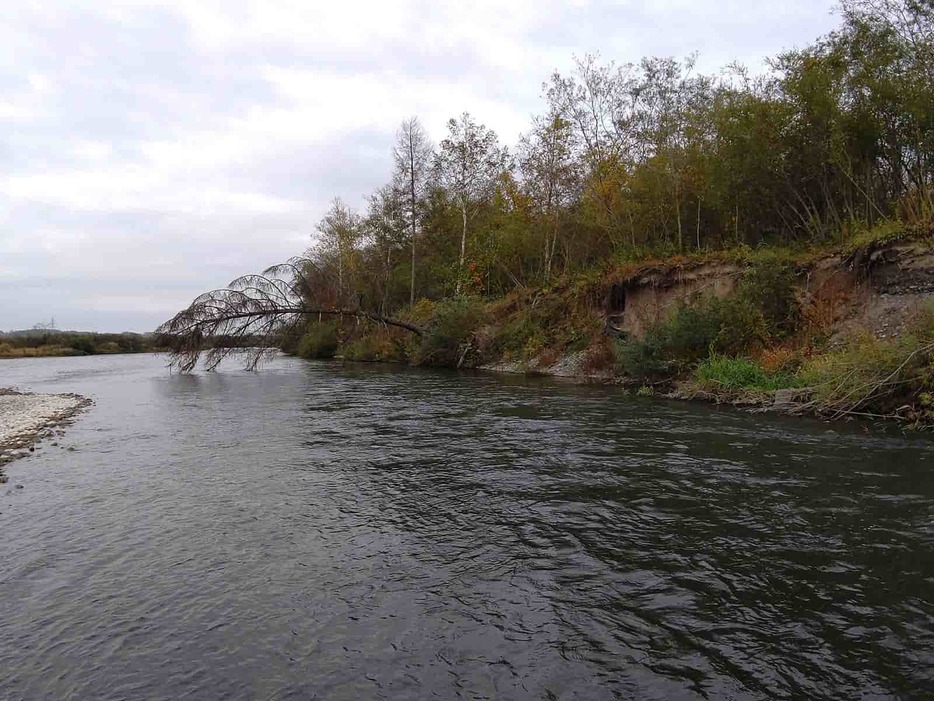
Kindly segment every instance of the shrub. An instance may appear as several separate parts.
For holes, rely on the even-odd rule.
[[[747,359],[713,355],[698,366],[695,372],[695,379],[703,385],[714,386],[727,389],[749,389],[771,391],[798,386],[799,382],[795,377],[782,373],[771,373],[755,362]]]
[[[450,367],[457,367],[465,356],[474,335],[484,321],[485,316],[483,304],[479,299],[468,297],[461,297],[440,302],[436,305],[434,316],[422,338],[414,359],[416,363]]]
[[[765,334],[769,340],[782,340],[793,334],[799,327],[802,315],[800,304],[797,298],[797,278],[793,267],[778,260],[757,263],[746,272],[737,289],[736,296],[740,305],[760,312]]]
[[[910,226],[901,221],[893,220],[883,220],[871,228],[859,223],[854,223],[849,231],[845,231],[847,237],[843,245],[844,254],[857,258],[861,258],[878,247],[908,239],[919,238],[925,229],[923,223],[918,226]]]
[[[387,361],[394,362],[403,360],[405,356],[400,346],[395,340],[391,332],[384,328],[376,326],[370,326],[357,336],[342,344],[340,349],[342,356],[349,360],[366,361]]]
[[[308,329],[299,341],[296,350],[297,355],[305,359],[320,358],[333,358],[338,348],[338,337],[336,325],[332,322],[320,322],[310,324]]]
[[[669,319],[649,328],[643,339],[623,342],[617,352],[620,368],[623,372],[638,377],[665,377],[684,372],[714,354],[735,356],[791,336],[800,325],[801,308],[797,298],[796,274],[791,265],[776,257],[762,259],[746,272],[732,296],[725,298],[709,297],[693,304],[681,306]]]
[[[779,346],[764,350],[759,360],[761,366],[769,373],[776,373],[795,374],[801,366],[804,361],[805,355],[810,353],[810,349],[798,350],[782,346]]]
[[[422,325],[429,323],[434,316],[437,304],[433,301],[425,298],[420,298],[413,305],[401,310],[398,316],[403,319]]]
[[[698,304],[681,306],[671,318],[650,328],[643,339],[623,341],[617,353],[622,372],[638,377],[666,377],[682,372],[706,358],[712,353],[739,354],[762,342],[767,336],[765,323],[760,312],[742,297],[735,296],[727,299],[709,298]]]
[[[83,355],[93,355],[97,350],[93,340],[87,336],[77,336],[69,344],[71,348]]]
[[[844,413],[858,411],[881,414],[901,413],[924,423],[934,422],[934,404],[928,400],[934,387],[934,307],[930,306],[920,312],[900,337],[880,340],[868,334],[853,339],[843,348],[805,362],[798,374],[801,383],[811,387],[817,406],[825,411]]]
[[[545,332],[539,318],[528,311],[524,310],[517,313],[502,324],[492,329],[488,337],[483,340],[482,349],[483,357],[490,360],[502,358],[526,360],[540,352],[546,347]]]

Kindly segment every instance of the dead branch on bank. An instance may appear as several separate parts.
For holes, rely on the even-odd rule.
[[[400,327],[421,336],[424,330],[412,323],[361,308],[358,297],[355,306],[320,292],[311,275],[319,271],[314,262],[306,258],[294,258],[286,263],[272,266],[259,275],[247,275],[232,281],[228,287],[204,293],[156,330],[159,345],[169,350],[171,369],[184,373],[191,372],[203,355],[205,368],[212,371],[225,358],[232,355],[244,355],[248,369],[255,369],[262,360],[276,354],[283,339],[299,331],[309,318],[350,317],[369,320],[390,326]]]

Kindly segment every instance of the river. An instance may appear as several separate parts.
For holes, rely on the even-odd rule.
[[[709,406],[627,397],[615,389],[516,377],[277,359],[255,374],[227,364],[214,374],[170,375],[161,357],[146,355],[0,361],[0,384],[41,392],[78,392],[97,402],[59,441],[6,468],[11,483],[0,487],[0,697],[7,699],[312,699],[612,699],[925,697],[934,690],[934,440],[865,426],[757,415]]]

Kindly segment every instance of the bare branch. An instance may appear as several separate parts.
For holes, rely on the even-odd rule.
[[[367,319],[422,335],[424,329],[412,323],[360,308],[341,306],[332,307],[315,304],[308,273],[318,271],[313,261],[296,257],[286,263],[270,267],[261,275],[247,275],[232,281],[228,287],[199,295],[191,304],[157,329],[161,344],[170,350],[170,368],[180,372],[191,372],[203,356],[205,369],[212,370],[226,357],[237,354],[246,356],[246,367],[254,370],[259,363],[277,352],[283,340],[309,318],[331,316]]]

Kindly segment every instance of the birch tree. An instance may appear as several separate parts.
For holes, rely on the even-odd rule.
[[[410,306],[415,303],[416,277],[416,247],[420,204],[429,178],[433,155],[433,148],[423,127],[416,116],[402,122],[396,136],[396,143],[393,149],[394,169],[394,180],[397,188],[404,193],[407,209],[407,215],[411,241]]]
[[[572,124],[560,114],[553,110],[545,116],[535,118],[531,132],[521,138],[519,162],[527,194],[534,206],[536,215],[542,220],[543,247],[542,278],[547,282],[550,277],[559,236],[561,215],[579,194],[580,176],[580,166],[575,154],[576,140]]]
[[[480,205],[493,195],[501,175],[509,166],[509,151],[499,145],[497,134],[484,125],[476,123],[466,111],[459,119],[451,119],[448,123],[448,137],[443,140],[436,161],[436,168],[440,183],[450,194],[456,203],[461,215],[462,225],[456,291],[460,292],[460,279],[465,271],[468,225]]]
[[[332,260],[338,271],[338,290],[339,296],[343,301],[350,286],[350,277],[355,268],[355,257],[357,245],[361,236],[359,215],[344,203],[339,196],[332,200],[330,208],[317,227],[320,236],[316,247],[320,254]]]

